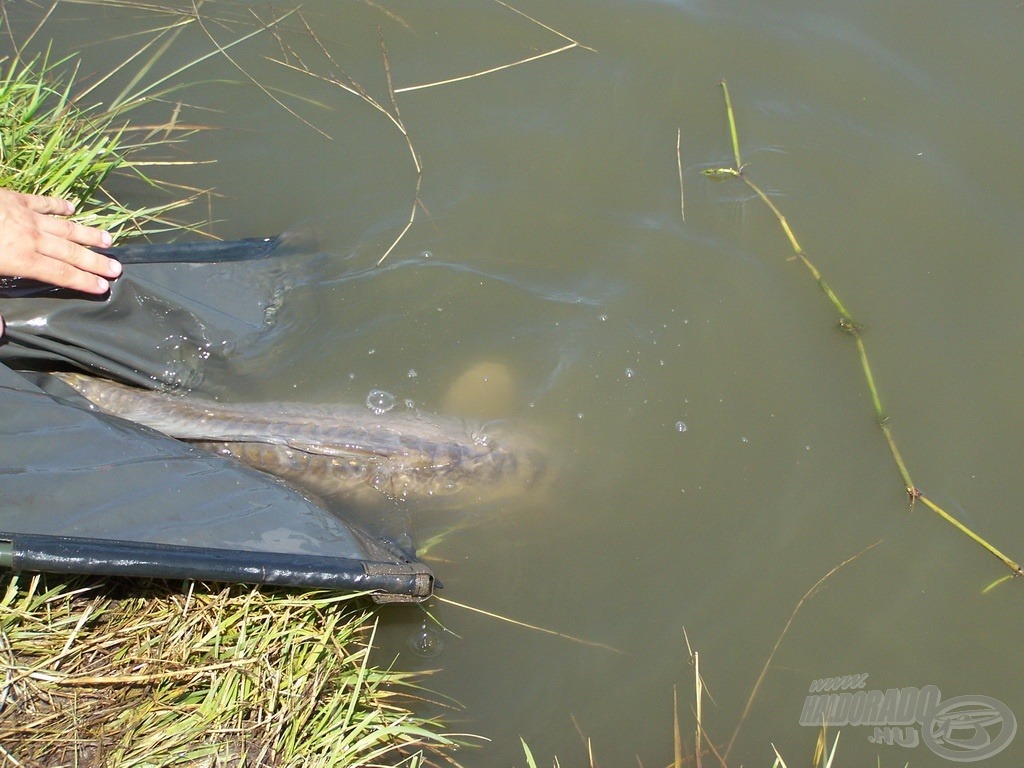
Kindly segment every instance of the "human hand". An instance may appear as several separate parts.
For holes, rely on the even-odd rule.
[[[57,286],[94,294],[104,294],[109,288],[108,279],[116,278],[122,271],[119,262],[89,250],[87,246],[107,247],[112,243],[109,233],[57,217],[70,215],[75,211],[72,202],[58,198],[24,194],[0,189],[0,276],[30,278]],[[3,321],[0,317],[0,335],[3,331]]]

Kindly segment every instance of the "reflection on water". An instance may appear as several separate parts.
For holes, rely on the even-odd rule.
[[[459,729],[489,736],[491,744],[460,756],[465,766],[521,764],[520,734],[538,755],[558,754],[564,764],[585,759],[577,724],[604,765],[671,761],[673,686],[684,700],[692,682],[681,631],[685,626],[716,704],[704,711],[715,744],[727,742],[769,653],[806,590],[834,566],[880,539],[882,543],[835,574],[799,609],[733,748],[729,764],[766,764],[773,742],[791,763],[810,755],[817,732],[799,721],[814,680],[866,673],[870,689],[936,686],[943,696],[988,695],[1024,718],[1024,696],[1013,680],[1021,626],[1016,583],[981,597],[1001,567],[924,509],[910,511],[873,419],[856,356],[813,281],[787,258],[788,246],[768,212],[741,185],[708,183],[699,170],[731,162],[718,80],[731,83],[748,173],[778,201],[803,245],[867,331],[874,371],[916,483],[963,505],[969,523],[1018,560],[1024,539],[1015,511],[1021,496],[1019,298],[1024,288],[1019,139],[1024,102],[1011,80],[1021,68],[1021,8],[938,2],[926,13],[897,3],[571,2],[522,5],[543,27],[495,3],[424,5],[397,1],[365,4],[306,3],[303,12],[334,62],[327,62],[297,25],[282,35],[303,60],[338,79],[342,73],[390,106],[377,28],[385,39],[396,104],[424,171],[418,193],[405,139],[385,115],[351,93],[272,63],[282,50],[271,37],[234,52],[246,68],[331,139],[311,130],[250,85],[204,87],[188,94],[223,130],[194,137],[187,151],[219,162],[180,171],[189,184],[216,189],[217,234],[227,237],[272,234],[309,221],[320,231],[316,278],[296,283],[276,321],[285,341],[263,359],[260,372],[230,385],[247,397],[363,403],[372,392],[435,414],[466,403],[459,377],[482,361],[499,363],[516,389],[484,409],[541,431],[563,466],[543,498],[470,509],[425,554],[453,599],[621,649],[624,656],[527,630],[437,602],[429,610],[453,635],[402,609],[383,614],[383,654],[398,654],[397,666],[442,668],[428,683],[466,706]],[[838,749],[845,763],[932,764],[932,751],[875,741],[870,727],[848,726]],[[115,21],[75,6],[73,37],[100,69],[105,52],[80,38],[109,36]],[[401,88],[495,68],[567,45],[551,28],[587,44],[469,80],[409,92]],[[373,266],[406,225],[411,205],[419,205],[415,223],[380,268]],[[687,221],[680,220],[676,133],[680,131]],[[1024,754],[1020,738],[987,763],[1016,765]],[[402,508],[421,546],[435,533]],[[211,61],[209,76],[243,80],[229,64]],[[205,51],[210,41],[182,34],[183,43]]]

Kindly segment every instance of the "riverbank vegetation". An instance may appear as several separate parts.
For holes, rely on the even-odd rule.
[[[76,90],[75,58],[53,58],[49,52],[26,58],[17,50],[0,61],[3,70],[0,79],[0,187],[22,192],[68,198],[76,203],[76,221],[109,230],[114,236],[147,234],[188,225],[168,220],[171,212],[186,206],[198,196],[194,190],[175,190],[154,180],[149,167],[163,161],[160,152],[181,140],[196,127],[177,124],[172,114],[164,124],[131,129],[127,114],[142,103],[131,97],[106,105],[91,101],[94,86]],[[133,207],[119,198],[110,183],[116,175],[122,188],[134,184],[161,191],[164,201],[145,207]]]
[[[411,707],[422,695],[413,675],[377,667],[370,659],[375,624],[372,611],[356,596],[257,587],[22,574],[6,577],[0,585],[0,640],[4,678],[0,691],[0,748],[4,761],[16,765],[113,765],[124,766],[217,765],[301,766],[430,765],[446,762],[455,745],[438,721],[413,715]]]

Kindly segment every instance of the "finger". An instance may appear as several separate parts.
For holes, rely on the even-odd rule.
[[[41,234],[36,243],[35,255],[22,259],[16,270],[18,276],[42,281],[57,286],[94,294],[104,294],[109,288],[108,278],[116,277],[121,268],[119,263],[71,242],[49,235]]]
[[[101,247],[109,247],[112,242],[112,237],[108,232],[95,228],[86,226],[69,220],[50,216],[38,216],[37,225],[40,232],[56,236],[61,239],[88,246]]]
[[[120,275],[122,270],[120,263],[114,260],[75,243],[57,236],[42,233],[37,240],[37,252],[46,259],[62,262],[73,268],[102,277],[114,278]]]
[[[74,204],[63,198],[22,193],[4,190],[3,196],[13,198],[22,206],[35,213],[59,215],[71,215],[75,209]]]
[[[41,281],[55,286],[91,294],[102,294],[109,290],[109,282],[106,278],[78,268],[66,262],[46,257],[39,257],[31,261],[30,267],[20,272],[18,276]]]

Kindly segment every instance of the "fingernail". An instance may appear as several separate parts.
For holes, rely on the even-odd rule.
[[[111,259],[108,264],[109,268],[109,272],[111,277],[116,277],[120,275],[122,271],[122,265],[118,261]]]
[[[112,235],[108,232],[105,231],[101,233],[101,243],[103,247],[109,247],[112,243]]]
[[[109,282],[103,278],[97,278],[96,284],[100,293],[104,293],[108,291],[110,286]]]
[[[65,203],[67,211],[67,215],[72,215],[75,211],[75,203],[66,200]]]

